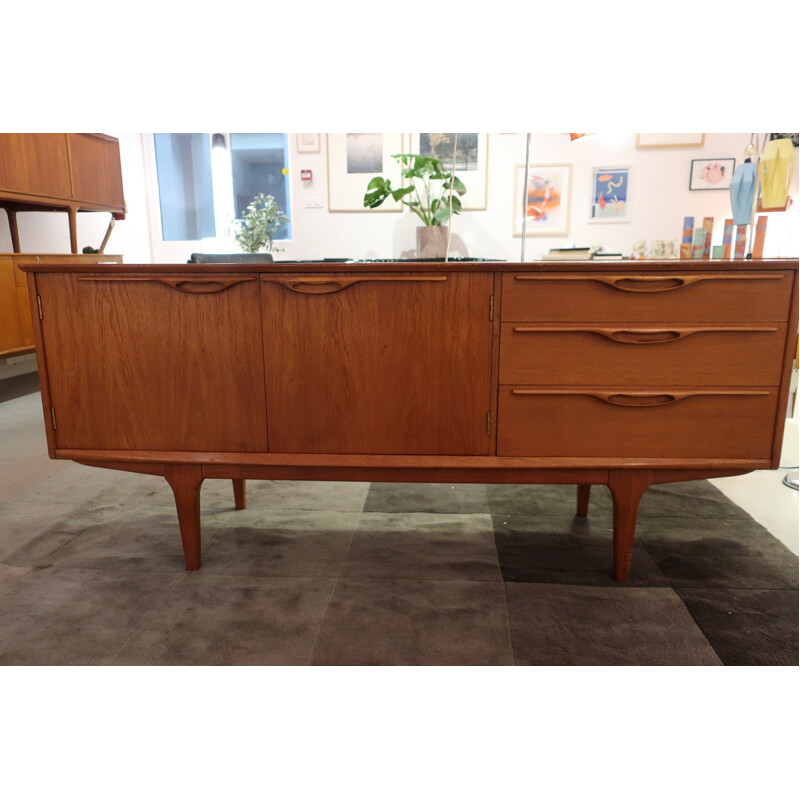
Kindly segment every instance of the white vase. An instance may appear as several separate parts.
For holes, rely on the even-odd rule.
[[[446,226],[419,226],[417,229],[417,257],[434,259],[445,258],[447,254],[449,228]]]

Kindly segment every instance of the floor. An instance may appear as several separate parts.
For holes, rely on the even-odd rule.
[[[798,493],[781,483],[782,472],[759,473],[714,483],[739,506],[727,502],[707,481],[653,487],[642,501],[632,580],[622,589],[610,579],[610,499],[604,486],[593,489],[589,519],[574,518],[574,487],[531,487],[349,483],[249,482],[247,510],[233,511],[230,481],[205,481],[203,489],[203,569],[197,574],[183,571],[172,496],[162,478],[92,468],[48,459],[36,374],[0,380],[0,663],[13,664],[614,664],[796,663],[797,560],[776,539],[797,555]],[[675,530],[682,539],[677,548],[669,539]],[[747,516],[747,512],[772,533],[772,538]],[[531,542],[538,548],[536,559],[529,558]]]

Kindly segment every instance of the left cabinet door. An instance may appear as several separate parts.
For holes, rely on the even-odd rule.
[[[56,419],[55,444],[60,449],[256,452],[268,450],[258,277],[254,276],[201,276],[54,274],[37,274],[35,283],[42,302],[42,331],[49,388]]]

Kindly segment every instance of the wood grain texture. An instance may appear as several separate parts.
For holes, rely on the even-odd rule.
[[[178,517],[180,533],[183,547],[187,571],[197,571],[201,565],[201,524],[200,491],[203,480],[202,468],[198,465],[171,465],[165,469],[165,477],[173,491]]]
[[[614,530],[613,535],[613,567],[615,581],[626,582],[630,575],[632,555],[639,503],[643,494],[651,484],[651,477],[648,470],[611,470],[608,485],[613,497]]]
[[[657,400],[651,405],[615,405],[600,396],[639,399],[639,394],[626,387],[551,388],[502,386],[500,394],[498,456],[537,455],[543,457],[563,456],[613,458],[721,458],[762,459],[770,457],[777,390],[752,388],[752,394],[739,394],[743,389],[718,389],[685,397],[668,386],[653,387],[652,392],[642,392],[640,400],[647,401],[649,395]]]
[[[15,280],[13,259],[7,256],[0,256],[0,354],[16,350],[23,346],[23,335],[21,323],[18,296]]]
[[[4,191],[23,194],[65,199],[71,198],[71,194],[66,137],[65,133],[0,133],[0,194]]]
[[[500,384],[527,384],[588,385],[606,382],[612,375],[614,383],[644,386],[668,383],[676,387],[697,385],[698,381],[715,386],[779,386],[781,377],[786,336],[786,323],[740,325],[734,326],[623,326],[605,327],[586,323],[582,326],[571,325],[502,323]]]
[[[445,280],[395,281],[391,275],[377,275],[333,293],[311,295],[293,292],[279,283],[263,280],[264,342],[270,443],[272,452],[424,454],[488,454],[487,415],[491,406],[491,366],[492,322],[488,317],[493,275],[448,273]]]
[[[125,209],[119,148],[118,140],[109,137],[83,133],[67,133],[67,139],[70,157],[70,171],[72,187],[71,197],[78,202],[83,201],[94,205],[98,204],[120,211]]]
[[[57,441],[59,447],[121,449],[260,451],[267,450],[260,313],[257,281],[238,284],[221,293],[197,295],[178,291],[159,282],[81,282],[71,275],[44,274],[37,277],[44,313],[42,324],[48,361],[51,396],[58,418]]]
[[[648,263],[640,274],[610,273],[603,275],[560,275],[546,276],[520,273],[503,275],[503,322],[608,322],[629,324],[636,323],[698,323],[785,322],[788,318],[792,283],[789,272],[738,272],[684,274],[679,272],[672,276],[650,272]],[[638,280],[646,287],[656,286],[657,291],[629,290]],[[678,286],[667,290],[660,289],[670,281]]]

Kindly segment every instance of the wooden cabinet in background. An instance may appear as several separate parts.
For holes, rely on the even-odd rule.
[[[90,255],[52,254],[39,255],[29,254],[0,254],[0,358],[26,354],[34,350],[34,336],[26,276],[19,267],[20,265],[44,262],[55,264],[71,264],[122,263],[122,256],[98,254]]]
[[[112,220],[124,218],[125,212],[119,144],[117,138],[97,133],[0,133],[0,206],[8,215],[13,251],[21,252],[16,216],[18,212],[45,210],[67,211],[72,254],[78,254],[76,215],[78,211],[104,211],[112,213]],[[109,234],[98,250],[103,250]]]

